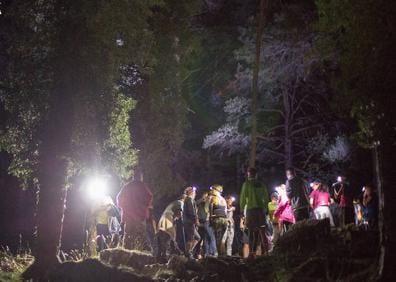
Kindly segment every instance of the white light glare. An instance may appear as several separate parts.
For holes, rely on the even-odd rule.
[[[88,197],[92,200],[100,200],[104,198],[106,196],[107,192],[107,184],[105,180],[99,177],[96,177],[89,180],[88,179],[87,187],[87,191]]]
[[[342,180],[341,176],[338,176],[337,179],[338,182],[341,182]]]

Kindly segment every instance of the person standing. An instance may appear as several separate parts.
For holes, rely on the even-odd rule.
[[[193,258],[193,250],[195,246],[200,239],[200,236],[197,230],[197,227],[199,223],[198,219],[196,201],[195,203],[196,191],[196,187],[187,187],[184,192],[186,195],[184,202],[184,212],[183,217],[184,229],[186,241],[186,256],[191,259]]]
[[[307,190],[303,180],[296,175],[294,168],[288,168],[286,171],[286,175],[287,179],[286,184],[286,194],[290,201],[293,211],[295,218],[296,222],[309,218],[309,198]]]
[[[187,197],[185,193],[184,195],[184,190],[183,192],[180,196],[177,201],[182,211],[182,214],[180,218],[176,218],[175,220],[176,234],[176,241],[178,246],[183,253],[185,253],[186,249],[186,241],[184,229],[183,219],[184,201],[186,198]]]
[[[183,206],[181,205],[179,199],[169,204],[164,211],[158,223],[158,231],[157,235],[158,243],[158,251],[156,255],[159,262],[167,262],[167,255],[168,251],[178,254],[182,253],[181,252],[176,241],[176,228],[175,221],[182,217]]]
[[[227,256],[232,256],[232,246],[234,238],[235,222],[234,223],[233,212],[235,211],[235,207],[232,205],[234,201],[234,198],[230,195],[229,195],[224,199],[226,199],[227,207],[226,211],[227,213],[227,217],[228,221],[225,233],[224,234],[222,240],[222,245],[223,243],[226,247],[226,252]]]
[[[266,253],[268,250],[268,241],[265,232],[267,207],[269,200],[268,192],[265,186],[257,180],[257,172],[255,168],[249,168],[247,172],[247,179],[242,186],[240,196],[240,208],[241,212],[245,211],[246,225],[249,235],[249,240],[250,256],[254,257],[256,253],[258,245],[261,243],[262,247],[262,253]]]
[[[117,203],[121,210],[121,221],[124,226],[124,239],[123,244],[125,249],[139,249],[150,250],[149,242],[146,233],[146,222],[149,218],[149,209],[152,205],[153,195],[148,186],[142,181],[138,179],[137,172],[135,179],[125,184],[117,196]]]
[[[363,211],[364,221],[367,222],[368,228],[374,230],[378,225],[378,197],[375,191],[374,192],[374,187],[370,185],[366,185],[364,188],[363,198],[362,202],[363,206]]]
[[[200,242],[198,242],[197,247],[197,255],[199,256],[201,253],[201,248],[200,244],[203,243],[204,252],[204,256],[216,256],[218,255],[217,251],[216,242],[213,230],[209,223],[209,212],[210,214],[209,208],[210,200],[209,193],[205,192],[202,196],[202,198],[197,201],[197,207],[199,223],[198,228],[198,233],[200,234],[201,238]]]
[[[331,193],[334,199],[338,206],[338,213],[337,211],[338,219],[338,227],[342,227],[350,223],[354,222],[353,194],[354,194],[345,176],[340,176],[337,178],[337,182],[332,185],[332,189]]]
[[[316,219],[320,219],[329,218],[330,223],[331,227],[335,227],[332,215],[330,210],[331,198],[329,192],[327,192],[326,188],[323,184],[318,181],[314,181],[312,185],[313,190],[310,195],[310,204],[313,210]]]
[[[215,235],[216,243],[217,250],[219,255],[225,255],[225,247],[222,243],[222,239],[224,235],[228,223],[227,216],[227,211],[226,213],[227,205],[226,200],[222,197],[221,193],[223,192],[223,186],[217,184],[211,185],[210,202],[210,224],[213,229]]]
[[[289,228],[289,226],[296,223],[295,217],[293,211],[290,201],[291,200],[287,197],[286,188],[286,184],[282,184],[277,188],[278,192],[278,204],[276,209],[274,212],[273,217],[277,220],[278,224],[278,229],[279,235],[283,235]]]
[[[278,221],[274,214],[278,206],[278,201],[279,199],[278,194],[279,193],[275,192],[271,194],[271,200],[268,204],[268,215],[269,219],[268,221],[271,226],[272,233],[271,236],[271,245],[270,250],[272,250],[278,239],[280,235],[279,229],[278,226]]]

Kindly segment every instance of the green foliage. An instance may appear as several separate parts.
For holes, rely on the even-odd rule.
[[[334,84],[338,94],[334,102],[335,107],[342,116],[350,116],[357,122],[358,130],[354,137],[362,147],[371,147],[386,131],[386,139],[396,134],[390,125],[393,113],[390,101],[393,97],[395,86],[394,64],[388,62],[396,61],[392,45],[395,38],[395,18],[396,4],[392,1],[363,0],[365,1],[317,0],[318,18],[316,26],[317,30],[321,32],[322,38],[319,47],[325,59],[338,62],[342,73],[334,78]]]
[[[137,163],[137,152],[133,149],[131,147],[132,142],[129,127],[130,112],[135,106],[135,101],[118,92],[114,92],[116,102],[110,116],[109,138],[104,143],[104,150],[103,154],[105,157],[103,163],[105,163],[108,169],[112,169],[116,175],[117,175],[124,181],[131,177],[132,166]]]
[[[1,32],[6,60],[5,71],[1,78],[0,93],[8,117],[0,137],[1,149],[7,151],[11,157],[10,173],[18,177],[25,187],[37,176],[38,158],[41,152],[40,147],[44,137],[43,130],[48,124],[48,111],[55,96],[71,96],[70,116],[66,120],[72,124],[71,146],[67,151],[59,152],[60,156],[69,160],[70,174],[80,171],[106,168],[124,179],[130,176],[130,169],[136,162],[136,152],[133,150],[128,126],[129,114],[133,107],[133,101],[114,90],[119,77],[119,70],[122,65],[133,63],[138,65],[143,72],[149,72],[153,62],[151,58],[152,34],[149,28],[148,17],[152,15],[151,8],[155,5],[161,5],[162,1],[79,1],[67,2],[66,1],[15,1],[3,11],[4,25]],[[59,85],[66,85],[67,89],[58,92]]]
[[[144,172],[144,179],[152,188],[157,199],[165,195],[169,195],[182,188],[185,183],[176,167],[178,155],[182,149],[182,145],[184,141],[184,131],[187,125],[186,115],[188,106],[183,95],[183,78],[188,71],[186,67],[187,58],[191,54],[194,44],[189,26],[189,20],[197,5],[197,1],[170,1],[165,1],[163,6],[155,10],[151,20],[151,28],[154,33],[155,42],[152,51],[153,56],[156,62],[147,82],[147,92],[138,102],[137,106],[138,114],[132,122],[138,123],[142,129],[140,136],[142,140],[140,147],[139,160]]]

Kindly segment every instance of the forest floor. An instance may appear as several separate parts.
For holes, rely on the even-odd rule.
[[[14,255],[8,249],[4,249],[0,251],[0,282],[7,281],[20,281],[22,280],[21,276],[24,270],[32,263],[34,259],[31,255],[27,254],[20,254]]]
[[[285,235],[280,238],[272,255],[259,257],[255,259],[243,259],[239,257],[231,257],[207,258],[197,261],[190,261],[182,256],[172,256],[166,264],[159,264],[149,253],[119,249],[109,249],[101,252],[98,259],[87,259],[62,263],[50,273],[49,281],[84,281],[88,282],[131,281],[261,281],[375,281],[376,267],[376,260],[378,252],[377,234],[359,229],[352,225],[342,229],[330,230],[328,221],[307,220],[294,225]],[[0,281],[18,281],[18,270],[13,278],[11,272],[7,272],[6,276],[0,276]]]

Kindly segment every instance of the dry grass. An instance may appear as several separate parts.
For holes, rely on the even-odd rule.
[[[12,254],[8,248],[3,248],[0,251],[0,281],[20,281],[22,280],[20,276],[23,271],[33,262],[34,258],[30,254],[30,252],[20,253],[16,255]]]

